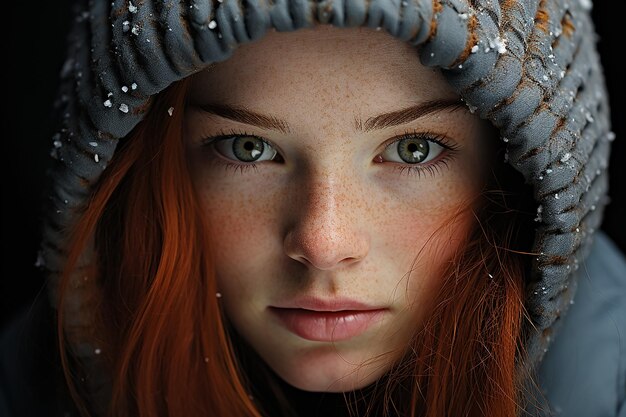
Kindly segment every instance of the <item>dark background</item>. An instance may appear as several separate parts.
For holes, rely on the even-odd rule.
[[[3,150],[2,155],[2,270],[0,278],[0,328],[22,308],[28,305],[42,289],[43,279],[35,264],[41,234],[40,229],[42,213],[44,174],[52,160],[49,156],[55,124],[51,110],[57,89],[58,75],[65,58],[65,38],[70,22],[69,0],[56,0],[17,7],[16,2],[11,2],[2,27],[3,62],[2,115]],[[612,1],[597,1],[592,11],[600,39],[598,45],[604,67],[611,100],[613,131],[618,135],[613,145],[610,167],[612,203],[606,209],[603,228],[626,253],[626,208],[625,195],[626,171],[623,157],[626,153],[626,140],[624,136],[623,72],[618,74],[622,67],[617,60],[623,56],[623,19]]]

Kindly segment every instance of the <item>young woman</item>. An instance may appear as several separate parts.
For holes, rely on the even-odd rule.
[[[44,361],[55,388],[25,390],[13,377],[26,375],[10,329],[3,342],[3,412],[18,415],[153,416],[542,416],[560,412],[568,416],[625,416],[626,353],[618,337],[626,331],[624,260],[608,239],[597,233],[606,191],[606,160],[612,138],[602,75],[593,44],[591,23],[583,3],[512,1],[499,4],[452,2],[240,3],[94,2],[79,17],[61,96],[63,122],[52,153],[59,160],[40,262],[50,272],[50,306],[41,303],[25,325],[50,352]]]

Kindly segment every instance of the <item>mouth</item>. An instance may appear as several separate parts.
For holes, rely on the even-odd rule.
[[[285,328],[299,337],[312,341],[327,342],[347,340],[363,333],[374,324],[381,320],[389,310],[385,308],[350,310],[324,311],[301,308],[283,308],[270,306],[269,310],[274,314]]]

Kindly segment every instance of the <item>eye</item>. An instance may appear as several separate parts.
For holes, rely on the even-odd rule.
[[[386,161],[390,161],[411,164],[424,164],[435,159],[444,151],[451,148],[439,142],[442,140],[435,136],[428,135],[421,133],[416,133],[403,136],[399,140],[397,139],[385,147],[385,149],[381,155]]]
[[[239,135],[222,136],[215,138],[211,141],[216,151],[224,157],[231,160],[248,163],[272,160],[277,156],[277,152],[269,143],[258,137],[246,134],[237,134]]]

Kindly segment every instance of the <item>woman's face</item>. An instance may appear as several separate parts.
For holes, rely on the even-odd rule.
[[[216,298],[237,331],[282,379],[294,386],[307,391],[349,391],[366,386],[384,374],[403,353],[408,341],[423,321],[442,278],[441,271],[474,221],[472,210],[464,210],[480,192],[489,164],[490,132],[483,121],[465,109],[439,72],[421,65],[414,48],[382,31],[365,28],[342,28],[321,25],[292,32],[269,31],[261,40],[239,46],[232,57],[194,76],[185,117],[185,138],[191,172],[209,221],[220,294]]]

